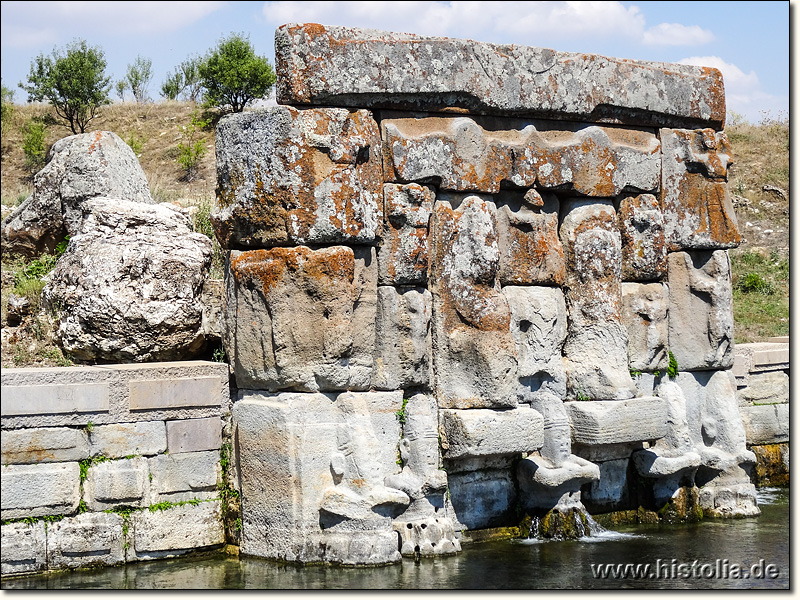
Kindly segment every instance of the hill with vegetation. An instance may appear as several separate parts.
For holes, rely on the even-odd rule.
[[[743,238],[742,246],[730,252],[733,271],[735,336],[737,344],[789,334],[789,119],[765,116],[759,124],[751,124],[734,115],[726,131],[733,149],[734,163],[729,173],[729,184]],[[195,229],[212,237],[208,216],[215,204],[214,115],[205,114],[194,102],[167,101],[158,103],[118,103],[103,107],[88,129],[113,131],[133,148],[147,177],[154,199],[195,208]],[[55,263],[56,257],[45,256],[30,262],[2,257],[2,366],[48,366],[72,364],[52,342],[52,319],[34,308],[32,314],[16,326],[9,326],[8,299],[11,293],[28,297],[36,308],[43,283],[42,278]],[[2,126],[2,206],[3,218],[32,192],[32,175],[43,165],[44,153],[57,140],[72,133],[69,129],[47,117],[52,110],[45,104],[13,105]],[[212,274],[222,277],[219,247]],[[36,152],[31,152],[31,137],[38,130],[41,134]]]

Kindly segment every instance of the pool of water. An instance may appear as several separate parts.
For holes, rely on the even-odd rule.
[[[763,489],[759,497],[762,514],[755,518],[736,520],[708,520],[692,525],[623,527],[575,542],[507,541],[466,545],[458,556],[418,561],[404,559],[401,564],[376,568],[299,567],[278,564],[254,558],[218,555],[129,564],[125,566],[28,577],[3,581],[2,589],[435,589],[753,589],[789,589],[789,489]]]

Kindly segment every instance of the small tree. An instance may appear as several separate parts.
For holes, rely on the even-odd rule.
[[[95,118],[99,107],[110,103],[109,93],[111,86],[111,78],[105,75],[106,62],[101,48],[89,47],[85,41],[81,40],[68,45],[63,53],[54,49],[51,57],[41,54],[32,62],[27,85],[19,82],[19,87],[28,92],[28,101],[47,101],[54,107],[57,115],[66,121],[74,134],[84,133],[89,122]]]
[[[267,59],[256,55],[253,47],[248,40],[240,34],[233,34],[227,38],[223,38],[215,49],[209,53],[199,67],[200,80],[205,92],[205,102],[207,106],[225,108],[229,107],[234,112],[242,112],[247,104],[254,100],[266,97],[275,81],[275,74]]]
[[[46,162],[46,153],[45,140],[47,127],[44,121],[39,118],[32,118],[23,125],[23,150],[25,157],[25,169],[32,175],[42,169]]]
[[[179,94],[183,94],[186,100],[197,102],[202,90],[199,73],[200,58],[195,56],[189,58],[178,65],[174,74],[168,73],[167,78],[161,88],[161,95],[170,100],[176,100]]]
[[[4,85],[0,85],[2,92],[0,103],[0,136],[5,137],[14,112],[13,97],[14,99],[14,91]]]
[[[118,91],[121,83],[124,89],[130,89],[137,103],[144,103],[147,99],[147,90],[152,79],[152,60],[138,56],[132,65],[128,65],[125,79],[118,83]]]

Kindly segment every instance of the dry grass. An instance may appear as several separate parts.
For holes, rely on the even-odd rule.
[[[203,141],[208,151],[201,160],[196,179],[190,182],[184,180],[185,173],[177,161],[177,145],[185,139],[185,128],[191,121],[192,115],[198,108],[194,103],[171,102],[140,104],[128,102],[114,104],[100,109],[98,117],[90,122],[88,129],[93,131],[99,129],[114,132],[139,151],[138,158],[150,184],[152,196],[158,201],[196,200],[214,197],[215,181],[214,130],[196,132],[197,138]],[[16,105],[8,131],[3,131],[2,148],[2,204],[13,207],[31,191],[30,175],[25,168],[25,157],[22,149],[23,125],[32,117],[40,117],[53,112],[46,105],[36,104]],[[47,132],[46,143],[48,148],[57,140],[72,134],[71,130],[61,125],[50,125]]]

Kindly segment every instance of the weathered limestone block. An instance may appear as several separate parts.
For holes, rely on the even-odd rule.
[[[196,505],[186,504],[152,512],[148,510],[134,512],[131,518],[133,533],[132,553],[136,560],[146,560],[152,558],[164,558],[181,554],[186,550],[218,546],[225,543],[225,538],[220,501],[200,502]]]
[[[423,556],[437,556],[455,554],[461,550],[461,545],[456,536],[452,520],[446,517],[431,517],[409,521],[394,521],[393,526],[400,538],[401,554],[408,557]]]
[[[203,349],[201,293],[211,263],[212,247],[210,238],[193,231],[189,216],[168,204],[150,205],[115,198],[103,197],[85,201],[81,206],[83,217],[78,234],[71,237],[66,250],[51,273],[43,292],[43,300],[56,310],[59,316],[56,337],[63,349],[74,358],[86,361],[119,362],[149,362],[191,358]]]
[[[628,468],[629,460],[626,458],[601,462],[598,466],[599,476],[581,495],[581,501],[595,510],[602,509],[612,510],[628,502],[631,487],[628,476]]]
[[[68,514],[76,510],[80,500],[80,471],[78,462],[18,465],[3,465],[0,480],[2,487],[0,494],[0,516],[3,520],[27,517]]]
[[[635,386],[630,376],[627,357],[628,336],[621,317],[621,241],[616,214],[611,201],[594,201],[571,199],[562,203],[560,233],[567,266],[565,293],[568,315],[568,331],[563,350],[567,379],[567,398],[572,399],[586,397],[599,400],[632,398],[635,394]]]
[[[740,412],[746,436],[748,446],[754,445],[777,444],[789,441],[789,403],[760,405],[740,407]]]
[[[517,399],[521,402],[528,402],[542,394],[552,394],[563,399],[566,394],[566,376],[561,353],[567,330],[567,318],[564,294],[559,288],[539,287],[507,286],[502,291],[508,302],[511,312],[510,329],[517,345],[519,386]]]
[[[117,514],[107,513],[83,513],[48,525],[47,534],[47,561],[49,569],[68,569],[95,566],[107,566],[125,563],[123,531],[123,517]]]
[[[661,129],[660,134],[663,154],[661,203],[664,214],[665,232],[670,251],[694,249],[724,249],[736,247],[741,241],[735,211],[727,188],[727,170],[732,161],[730,144],[724,132],[716,132],[711,129],[693,130]]]
[[[788,373],[784,371],[767,371],[748,374],[746,381],[746,386],[737,388],[737,398],[741,407],[755,403],[764,404],[772,404],[788,402],[790,395],[790,379]]]
[[[654,191],[659,187],[660,165],[660,142],[651,132],[545,122],[482,120],[469,117],[397,117],[382,120],[385,178],[398,182],[437,182],[441,190],[496,194],[505,181],[522,188],[531,188],[536,184],[545,189],[569,189],[578,194],[597,197],[614,197],[624,189]]]
[[[379,286],[378,293],[374,370],[372,376],[372,387],[381,390],[392,390],[412,388],[429,388],[431,384],[431,344],[430,325],[432,300],[430,292],[423,288],[398,289],[390,286]]]
[[[392,530],[391,519],[400,502],[404,507],[411,501],[405,493],[383,486],[385,477],[400,470],[395,462],[400,431],[396,413],[402,406],[402,391],[395,392],[343,393],[337,397],[318,393],[285,393],[274,395],[246,392],[233,408],[233,419],[239,441],[243,523],[241,549],[243,553],[282,560],[306,562],[325,561],[353,564],[379,564],[399,560],[397,534]]]
[[[735,376],[729,371],[708,371],[680,372],[675,380],[686,399],[687,420],[692,441],[701,458],[701,463],[696,476],[696,483],[700,488],[700,504],[706,513],[717,517],[750,516],[759,514],[755,494],[755,488],[750,482],[749,470],[755,464],[755,455],[746,448],[746,436],[735,395]]]
[[[741,387],[748,386],[751,374],[779,371],[788,371],[790,367],[790,347],[788,341],[779,343],[773,342],[762,342],[743,344],[737,344],[734,349],[734,359],[733,372],[737,379],[737,385]]]
[[[132,423],[122,423],[93,426],[89,435],[92,456],[102,456],[113,459],[136,455],[151,456],[167,451],[167,441],[165,425],[163,421],[144,421]]]
[[[640,124],[681,123],[667,126],[699,126],[721,128],[725,118],[725,100],[722,76],[716,69],[670,64],[624,60],[514,45],[501,45],[464,40],[311,24],[286,24],[276,30],[277,99],[282,104],[317,104],[436,111],[456,107],[477,114],[517,114],[551,116]]]
[[[150,484],[149,480],[148,459],[143,456],[134,458],[101,462],[90,466],[83,488],[85,501],[88,508],[93,511],[102,511],[120,506],[143,507],[149,505],[149,494]]]
[[[379,284],[384,285],[426,285],[428,280],[428,266],[429,258],[428,243],[429,221],[435,198],[434,192],[430,187],[412,183],[404,185],[387,183],[383,187],[385,220],[383,230],[383,241],[378,251]]]
[[[627,195],[616,201],[622,244],[622,281],[642,281],[661,280],[667,273],[667,248],[664,229],[664,217],[658,200],[653,194],[642,194],[634,196]]]
[[[173,420],[166,423],[167,446],[170,453],[200,452],[206,450],[219,450],[222,445],[222,419],[218,417],[208,417],[206,418]]]
[[[232,252],[226,274],[226,328],[225,343],[239,387],[247,389],[318,391],[364,390],[369,388],[373,365],[377,295],[377,268],[374,248],[337,246],[316,250],[305,247]]]
[[[217,496],[217,484],[221,473],[220,464],[220,456],[218,451],[174,453],[160,455],[149,460],[149,470],[151,474],[149,504],[157,504],[164,501],[178,502],[196,499],[203,500],[211,499]]]
[[[0,528],[1,545],[0,554],[0,572],[4,576],[42,571],[46,569],[46,537],[47,525],[43,520],[33,523],[20,522],[3,524]]]
[[[563,250],[558,235],[558,199],[552,194],[541,194],[531,187],[526,193],[505,191],[495,197],[497,208],[496,215],[500,253],[499,280],[502,285],[560,285],[564,283],[565,269]]]
[[[510,310],[506,299],[497,286],[499,255],[493,205],[483,198],[473,195],[463,198],[449,197],[452,203],[462,202],[455,210],[449,202],[437,200],[432,217],[431,238],[432,245],[431,286],[433,297],[433,336],[434,376],[437,399],[440,408],[491,408],[512,407],[516,405],[516,372],[517,368],[516,347],[510,331]]]
[[[54,428],[36,428],[12,430],[2,429],[2,457],[0,461],[3,465],[79,461],[89,457],[89,443],[87,433],[80,429],[62,427]]]
[[[543,425],[542,416],[527,405],[508,410],[475,409],[471,410],[452,410],[446,409],[440,411],[443,457],[449,459],[518,454],[539,450],[543,443]]]
[[[726,251],[673,252],[669,254],[669,345],[681,371],[731,368],[733,361],[733,313],[730,262]]]
[[[470,530],[506,526],[517,517],[516,512],[517,491],[510,466],[506,468],[481,467],[480,464],[466,471],[452,472],[448,466],[448,482],[453,515],[458,527]]]
[[[132,150],[117,134],[106,131],[95,131],[59,139],[50,150],[48,164],[34,176],[34,190],[31,196],[3,220],[0,230],[3,251],[32,256],[45,251],[52,251],[67,235],[73,237],[81,231],[82,205],[86,200],[97,197],[121,198],[131,202],[150,204],[155,203],[150,194],[147,179]]]
[[[650,441],[659,439],[667,433],[667,403],[659,397],[645,397],[616,401],[572,402],[565,403],[572,427],[572,443],[584,445],[598,445],[640,441]]]
[[[382,185],[379,128],[367,110],[350,111],[343,108],[326,108],[299,110],[286,105],[227,116],[217,125],[217,195],[220,208],[211,218],[222,247],[233,249],[261,248],[291,244],[373,244],[380,230]]]
[[[668,288],[660,283],[626,283],[622,283],[622,316],[628,335],[628,362],[631,370],[647,372],[667,370],[668,362]]]

